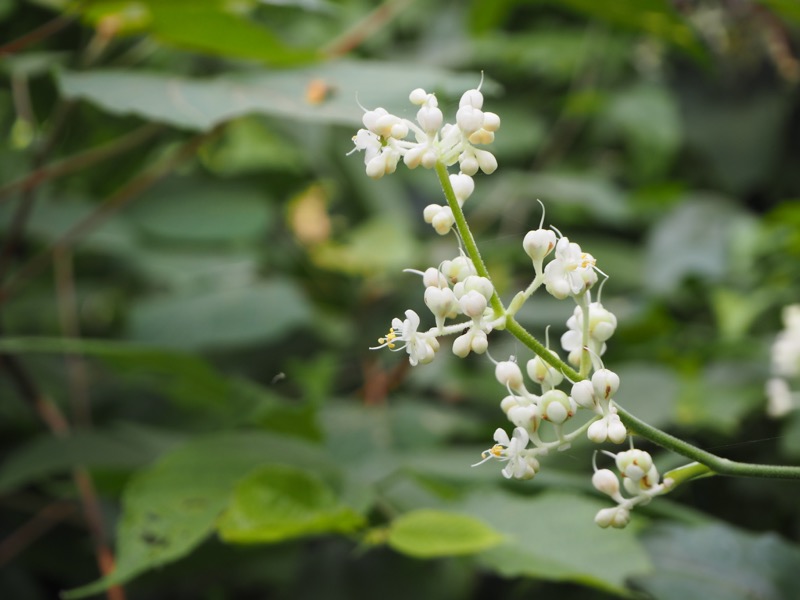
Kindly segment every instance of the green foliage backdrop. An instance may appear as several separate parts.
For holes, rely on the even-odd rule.
[[[404,170],[377,183],[365,177],[362,156],[347,156],[364,108],[380,106],[410,119],[409,91],[418,87],[435,92],[447,114],[484,73],[483,93],[503,122],[492,148],[501,167],[490,179],[481,177],[466,212],[501,296],[530,280],[530,261],[521,250],[522,236],[539,223],[542,199],[551,222],[593,254],[609,276],[603,300],[621,321],[604,360],[622,375],[618,402],[647,421],[730,458],[752,462],[800,464],[800,413],[769,420],[764,389],[782,306],[800,300],[800,111],[800,11],[792,0],[434,1],[0,0],[0,119],[5,134],[0,149],[0,593],[5,598],[99,597],[143,599],[324,598],[445,599],[526,598],[782,599],[800,597],[800,486],[791,482],[714,478],[694,483],[638,512],[627,530],[601,531],[592,521],[603,501],[590,485],[591,446],[585,441],[556,456],[532,482],[507,482],[491,464],[472,469],[498,425],[500,394],[488,360],[456,361],[445,348],[435,363],[409,370],[405,355],[368,351],[408,306],[423,311],[418,280],[406,272],[452,257],[453,239],[436,237],[421,221],[422,208],[442,197],[432,173]],[[572,309],[537,296],[517,317],[532,332],[566,320]],[[524,349],[498,335],[491,352],[500,358]],[[676,458],[650,447],[663,472]]]

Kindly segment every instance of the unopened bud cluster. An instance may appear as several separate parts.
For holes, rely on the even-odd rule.
[[[516,294],[507,307],[503,306],[489,277],[462,250],[458,256],[422,271],[410,271],[422,276],[424,302],[432,314],[433,326],[422,330],[420,315],[407,309],[404,320],[396,319],[377,347],[407,352],[411,366],[434,361],[443,336],[453,336],[452,352],[459,357],[488,353],[491,332],[504,328],[530,296],[541,287],[558,300],[571,299],[577,304],[560,341],[568,362],[580,370],[569,369],[554,350],[548,348],[526,362],[523,369],[514,357],[495,363],[495,377],[506,393],[499,405],[513,427],[510,435],[500,427],[494,433],[495,445],[483,452],[483,463],[494,459],[504,464],[501,472],[506,478],[533,479],[541,467],[538,459],[551,451],[564,450],[581,434],[596,443],[622,444],[629,436],[612,400],[620,385],[619,375],[603,367],[601,357],[618,324],[615,316],[598,300],[592,301],[592,291],[601,275],[594,257],[556,230],[540,227],[525,234],[521,247],[531,260],[534,276],[528,287]],[[354,136],[355,150],[364,150],[367,175],[376,178],[394,172],[401,158],[408,167],[445,168],[458,164],[459,173],[449,174],[450,204],[426,206],[422,217],[441,235],[451,231],[456,221],[454,214],[475,191],[473,176],[480,170],[488,175],[494,172],[498,163],[489,151],[475,147],[492,142],[501,121],[496,114],[483,111],[483,96],[478,89],[469,90],[462,95],[454,124],[445,124],[435,96],[419,88],[410,93],[410,101],[419,107],[416,123],[392,115],[381,108],[364,111],[364,127]],[[597,513],[598,525],[620,527],[627,525],[632,507],[666,491],[647,453],[633,449],[615,455],[623,487],[630,497],[622,497],[617,476],[608,469],[596,471],[593,481],[596,488],[617,502],[617,506]],[[582,409],[589,419],[575,419]]]

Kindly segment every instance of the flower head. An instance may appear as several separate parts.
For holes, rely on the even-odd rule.
[[[529,456],[526,450],[529,440],[529,433],[521,427],[516,427],[513,431],[511,439],[503,429],[499,428],[495,431],[494,438],[496,444],[482,453],[483,460],[472,466],[476,466],[494,458],[508,463],[501,471],[506,478],[529,479],[533,477],[538,469],[538,462],[533,456]]]
[[[594,269],[596,261],[593,256],[582,251],[578,244],[570,242],[565,236],[556,242],[555,257],[544,269],[545,285],[548,292],[558,299],[563,299],[571,295],[576,296],[582,294],[592,286],[597,280],[597,274]]]

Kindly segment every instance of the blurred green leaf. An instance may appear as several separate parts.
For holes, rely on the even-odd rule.
[[[294,47],[284,43],[267,28],[247,19],[246,14],[236,10],[238,4],[219,0],[138,0],[134,3],[116,0],[106,1],[101,0],[91,3],[84,13],[86,20],[102,28],[113,26],[122,34],[150,33],[160,42],[180,48],[226,57],[257,60],[273,66],[287,66],[308,63],[320,58],[321,54],[315,49]]]
[[[180,352],[166,350],[139,344],[105,340],[83,340],[56,338],[20,338],[0,338],[0,351],[17,354],[74,354],[100,358],[123,374],[140,376],[153,381],[159,389],[181,401],[191,404],[222,405],[229,401],[231,396],[230,382],[201,358]]]
[[[645,534],[643,541],[657,570],[648,575],[635,578],[636,587],[644,590],[656,600],[683,598],[687,600],[781,600],[800,597],[800,581],[797,577],[797,569],[800,564],[800,549],[773,534],[755,535],[738,531],[728,526],[716,524],[695,528],[673,525],[661,525]]]
[[[130,317],[129,335],[132,340],[176,349],[227,348],[275,340],[286,333],[309,323],[311,316],[311,308],[301,291],[290,281],[277,279],[248,286],[210,291],[202,295],[182,293],[140,301],[133,306]]]
[[[397,551],[418,558],[432,558],[477,553],[502,543],[503,537],[480,520],[467,515],[428,509],[422,509],[407,513],[391,522],[388,533],[388,544]]]
[[[313,474],[286,466],[273,465],[258,469],[239,482],[235,489],[229,506],[219,519],[218,528],[221,537],[224,541],[236,543],[273,543],[298,537],[326,533],[349,533],[363,527],[364,518],[339,502],[333,491]]]
[[[679,375],[668,368],[651,363],[643,362],[636,363],[623,363],[615,366],[614,371],[620,376],[621,384],[619,389],[613,398],[622,406],[649,424],[658,427],[664,427],[676,422],[676,408],[680,387]]]
[[[123,583],[142,572],[181,558],[203,541],[214,529],[219,515],[230,503],[232,491],[239,480],[259,466],[276,463],[311,467],[318,473],[334,474],[335,469],[318,449],[294,439],[269,434],[241,431],[196,438],[165,456],[152,467],[141,472],[127,486],[123,496],[123,517],[119,524],[117,535],[117,562],[115,571],[96,582],[65,593],[63,598],[77,598],[99,593],[112,585]]]
[[[643,283],[651,292],[662,294],[673,292],[688,276],[702,277],[708,283],[720,280],[728,271],[732,245],[740,228],[750,228],[755,226],[754,219],[735,205],[722,198],[697,194],[689,197],[666,217],[659,220],[651,230],[646,249],[645,262],[645,272],[653,275],[645,277]]]
[[[730,434],[735,432],[745,415],[750,411],[763,404],[764,397],[759,368],[751,363],[719,361],[705,366],[701,373],[684,375],[681,380],[681,387],[677,405],[677,422]]]
[[[633,526],[620,530],[602,530],[593,523],[596,512],[607,505],[572,493],[547,492],[534,497],[522,497],[499,491],[486,491],[472,494],[463,507],[466,512],[476,515],[508,539],[506,543],[482,553],[479,557],[482,563],[505,577],[530,577],[552,580],[577,582],[626,596],[625,580],[630,576],[650,571],[652,567],[636,537]]]
[[[618,129],[626,140],[631,163],[636,164],[643,177],[651,178],[663,174],[669,166],[682,141],[682,125],[677,105],[667,87],[650,84],[638,84],[621,91],[612,96],[603,115],[606,121],[602,125],[607,124]]]
[[[381,106],[390,111],[398,110],[400,115],[414,115],[413,106],[407,102],[409,92],[418,87],[453,95],[475,86],[480,76],[467,73],[456,73],[440,68],[413,63],[396,63],[342,59],[307,68],[282,71],[238,73],[204,79],[191,79],[175,75],[117,70],[97,70],[85,72],[58,71],[57,76],[58,86],[65,98],[86,100],[113,114],[131,114],[187,129],[207,130],[232,118],[252,113],[258,113],[304,121],[360,125],[362,112],[356,101],[369,108]],[[311,94],[315,86],[324,86],[328,94],[320,100]],[[484,81],[483,92],[489,93],[498,87],[490,81]]]
[[[146,465],[180,441],[182,436],[158,432],[128,425],[108,431],[75,431],[68,437],[39,437],[24,445],[18,446],[4,461],[0,470],[0,494],[56,473],[61,473],[75,467],[103,467],[129,469]]]
[[[274,217],[267,196],[257,188],[229,182],[206,181],[193,179],[173,179],[160,185],[138,201],[127,214],[142,233],[156,240],[200,244],[238,244],[263,238]]]

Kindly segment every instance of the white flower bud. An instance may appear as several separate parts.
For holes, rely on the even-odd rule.
[[[461,205],[466,199],[470,197],[474,190],[475,185],[473,179],[469,176],[460,172],[459,174],[451,174],[449,177],[455,196]]]
[[[540,406],[543,418],[555,424],[559,424],[563,423],[569,418],[574,415],[575,409],[571,400],[562,390],[549,390],[542,395],[540,402]]]
[[[476,330],[472,337],[471,344],[471,348],[473,352],[477,354],[481,354],[485,353],[488,348],[488,336],[484,331],[480,330]]]
[[[485,145],[489,144],[493,142],[495,137],[493,132],[488,131],[482,127],[468,136],[468,140],[471,144],[476,145]]]
[[[437,154],[431,150],[427,149],[422,156],[421,161],[423,168],[429,169],[433,168],[436,164],[437,160]]]
[[[560,384],[564,377],[561,372],[548,364],[541,357],[537,356],[527,362],[527,372],[530,378],[538,383],[552,388]],[[557,358],[557,354],[551,350],[548,351]]]
[[[611,524],[612,527],[619,529],[625,528],[630,521],[630,511],[620,505],[617,509],[613,517]]]
[[[627,451],[618,453],[615,460],[618,470],[625,476],[637,482],[648,472],[653,465],[652,457],[647,452],[636,449],[632,449]]]
[[[381,117],[388,115],[388,111],[381,107],[368,111],[362,116],[362,122],[366,128],[374,133],[379,133],[377,130],[377,123]]]
[[[609,400],[615,394],[619,387],[620,383],[619,375],[607,369],[598,369],[593,375],[591,379],[592,385],[598,398]]]
[[[483,96],[481,92],[477,89],[472,89],[466,91],[461,97],[459,103],[459,107],[469,106],[478,109],[482,108],[483,102]]]
[[[434,267],[428,267],[423,274],[423,279],[422,277],[423,284],[426,288],[433,286],[441,288],[447,288],[447,281],[443,274],[439,270]]]
[[[449,207],[442,207],[431,220],[431,224],[436,232],[440,235],[445,235],[449,233],[455,221],[452,211]]]
[[[496,114],[492,112],[484,112],[484,117],[483,128],[489,132],[493,132],[498,130],[500,126],[500,117]]]
[[[616,475],[609,469],[600,469],[595,472],[592,477],[592,485],[599,491],[610,496],[614,496],[619,493],[619,481]]]
[[[508,414],[512,408],[519,406],[519,402],[517,398],[512,395],[504,397],[500,404],[501,409],[504,413]]]
[[[438,131],[442,124],[443,120],[443,113],[438,107],[424,106],[417,112],[417,120],[422,129],[427,133],[432,133]]]
[[[372,159],[366,164],[366,173],[370,178],[379,179],[387,173],[387,162],[384,154],[380,154]]]
[[[474,290],[472,290],[465,293],[458,301],[462,312],[467,316],[474,319],[482,316],[487,306],[487,300],[482,294]]]
[[[478,161],[476,157],[472,154],[462,153],[459,158],[459,164],[461,171],[465,174],[470,176],[474,176],[478,171],[480,166]]]
[[[451,283],[461,282],[469,276],[476,274],[475,268],[470,259],[465,256],[459,256],[451,261],[447,260],[442,262],[440,270]],[[456,293],[457,297],[460,295]]]
[[[513,390],[521,388],[523,384],[522,372],[516,362],[510,361],[502,361],[496,364],[495,375],[500,384]]]
[[[594,520],[596,524],[602,528],[606,528],[610,526],[614,520],[618,507],[611,507],[602,509],[597,513]]]
[[[476,291],[482,295],[487,301],[490,300],[494,292],[494,288],[493,285],[489,279],[481,276],[474,275],[467,277],[464,281],[464,291]]]
[[[407,151],[403,158],[404,162],[408,168],[412,169],[416,168],[421,164],[423,155],[427,149],[421,145],[411,149]]]
[[[606,417],[607,421],[608,440],[616,444],[621,444],[627,439],[628,433],[626,428],[617,414],[611,414]]]
[[[452,347],[453,353],[460,358],[464,358],[469,355],[471,350],[472,334],[471,330],[457,337],[453,342]]]
[[[542,229],[529,231],[525,236],[523,243],[523,247],[525,251],[534,263],[540,262],[552,251],[556,244],[556,235],[552,230]]]
[[[450,288],[440,288],[436,286],[427,287],[424,294],[424,301],[437,319],[437,323],[445,318],[451,318],[457,315],[457,311],[456,307],[458,302]]]
[[[606,419],[599,419],[590,425],[587,431],[587,436],[589,440],[595,443],[603,443],[607,440],[608,430]]]
[[[594,410],[596,406],[596,400],[594,394],[594,389],[590,380],[582,380],[573,384],[571,391],[571,396],[579,406],[587,409]]]
[[[440,212],[443,207],[437,204],[429,204],[423,211],[423,218],[426,223],[432,223],[434,217]]]
[[[521,427],[529,431],[535,431],[538,427],[539,415],[536,405],[520,406],[519,405],[510,409],[507,414],[510,421],[517,427]]]
[[[496,159],[492,153],[486,150],[474,149],[475,155],[481,171],[488,175],[493,173],[497,168],[498,164]],[[595,275],[595,281],[596,279],[596,273]]]
[[[428,99],[428,93],[424,89],[420,88],[416,88],[410,93],[409,97],[410,103],[417,105],[421,105],[425,103]]]

